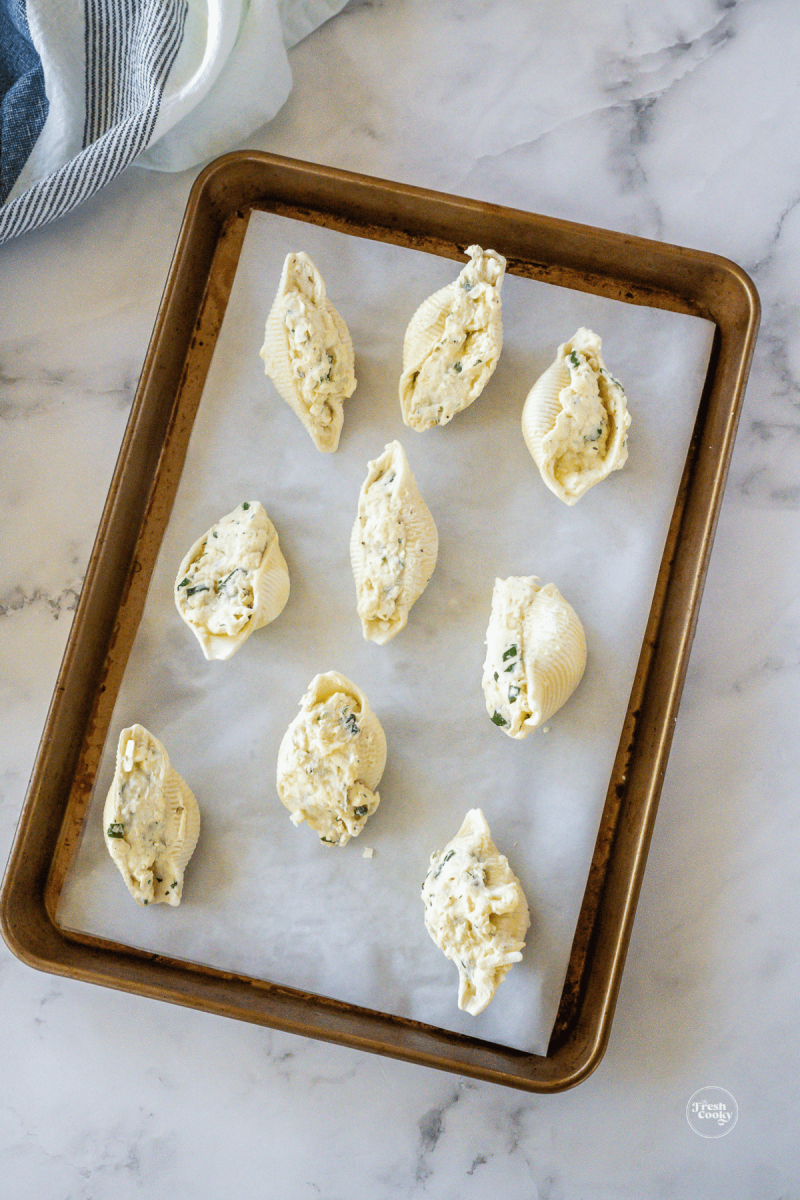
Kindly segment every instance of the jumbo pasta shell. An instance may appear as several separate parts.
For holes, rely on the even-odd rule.
[[[299,714],[289,725],[279,748],[277,767],[277,791],[294,824],[307,823],[327,845],[344,845],[359,833],[380,802],[377,786],[384,770],[387,751],[385,733],[362,691],[339,672],[328,672],[314,677],[301,701]]]
[[[435,568],[438,554],[438,534],[432,514],[423,500],[401,444],[394,441],[386,445],[383,455],[368,463],[368,474],[359,494],[358,513],[351,532],[350,553],[356,589],[357,607],[365,639],[384,644],[405,627],[411,608],[425,589]]]
[[[255,602],[253,616],[253,631],[269,625],[283,610],[287,602],[290,591],[290,581],[287,564],[280,548],[277,532],[272,525],[274,535],[269,544],[261,566],[256,574],[255,585]]]
[[[119,736],[114,777],[103,809],[103,829],[105,843],[131,894],[140,906],[162,902],[176,907],[181,902],[185,868],[196,847],[200,829],[199,807],[191,789],[171,765],[166,749],[158,739],[140,724],[123,729]]]
[[[195,635],[207,659],[224,660],[230,657],[253,632],[268,625],[281,613],[288,599],[290,588],[288,568],[280,547],[277,531],[262,505],[256,501],[246,501],[223,517],[194,543],[181,562],[174,586],[174,599],[179,614]]]
[[[536,382],[526,398],[522,416],[522,426],[523,436],[529,451],[538,465],[543,460],[542,441],[552,430],[562,409],[560,395],[564,388],[569,387],[570,373],[560,355],[562,347],[559,347],[559,356]]]
[[[196,798],[184,780],[172,769],[165,790],[165,798],[167,806],[170,853],[169,858],[181,880],[198,842],[200,829],[200,814]]]
[[[566,702],[578,686],[584,673],[587,659],[585,632],[576,612],[561,594],[555,584],[551,583],[541,588],[527,611],[523,635],[524,659],[530,715],[526,722],[533,729],[551,718]]]
[[[527,902],[519,880],[493,842],[488,824],[480,808],[468,812],[458,832],[442,851],[433,853],[422,890],[425,925],[433,941],[457,967],[459,976],[458,1008],[476,1016],[485,1009],[513,964],[521,960],[530,919]]]
[[[404,423],[418,432],[446,424],[478,398],[497,366],[503,343],[501,289],[506,260],[496,252],[473,245],[466,249],[470,259],[454,282],[439,290],[422,303],[411,318],[404,339],[402,373],[399,386],[400,405]]]
[[[457,294],[458,282],[454,281],[437,291],[420,304],[411,319],[405,333],[403,348],[403,371],[406,372],[415,363],[423,360],[440,339],[444,331],[447,314]]]
[[[566,702],[578,686],[585,669],[587,656],[585,632],[577,614],[552,582],[540,588],[537,578],[532,576],[497,579],[494,587],[491,613],[486,640],[487,650],[482,679],[487,711],[493,722],[510,737],[523,738],[554,715]]]
[[[582,327],[571,340],[559,346],[556,359],[533,386],[525,401],[521,421],[523,437],[547,487],[566,504],[573,505],[594,485],[625,464],[628,455],[627,437],[630,421],[625,393],[618,381],[609,374],[602,357],[600,336]]]
[[[325,285],[319,272],[305,252],[287,254],[276,295],[266,322],[264,343],[260,352],[267,375],[308,431],[318,449],[324,452],[334,452],[338,446],[343,420],[343,402],[355,391],[354,358],[352,340],[344,320],[327,297]]]

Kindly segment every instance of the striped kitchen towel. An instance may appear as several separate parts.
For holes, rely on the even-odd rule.
[[[112,179],[131,162],[166,171],[185,170],[231,148],[276,114],[292,89],[286,50],[340,10],[347,0],[0,0],[0,243],[64,215]]]

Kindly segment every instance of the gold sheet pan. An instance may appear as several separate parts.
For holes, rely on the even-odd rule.
[[[52,701],[0,899],[2,932],[13,953],[35,968],[531,1091],[554,1092],[576,1085],[596,1067],[607,1044],[759,320],[759,300],[752,282],[738,266],[714,255],[246,150],[220,158],[202,173],[193,188]],[[59,894],[79,839],[118,690],[145,603],[148,585],[174,500],[195,416],[228,299],[250,213],[253,208],[457,260],[468,244],[503,245],[511,274],[631,303],[703,317],[715,325],[712,351],[591,862],[558,1012],[546,1055],[533,1054],[283,986],[67,931],[55,920]]]

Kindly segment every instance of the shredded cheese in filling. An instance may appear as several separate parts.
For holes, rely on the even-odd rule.
[[[297,385],[299,396],[313,424],[321,428],[329,426],[334,419],[334,409],[330,402],[330,396],[342,397],[352,382],[348,365],[343,359],[340,340],[333,319],[324,302],[325,296],[317,294],[312,265],[297,255],[283,299],[283,319],[286,330],[291,369]]]
[[[176,905],[179,901],[181,882],[169,860],[167,841],[167,814],[163,791],[162,764],[158,748],[147,738],[136,739],[131,736],[126,742],[118,785],[114,821],[110,823],[106,832],[125,871],[130,889],[139,904],[144,905],[160,900]]]
[[[365,621],[390,621],[396,611],[397,603],[402,591],[406,554],[406,531],[399,507],[394,503],[396,470],[388,467],[380,472],[365,491],[363,506],[363,523],[361,527],[361,543],[364,548],[364,574],[357,605],[358,616]]]
[[[305,821],[318,833],[323,843],[343,846],[352,837],[358,836],[371,813],[378,807],[380,796],[361,780],[363,743],[361,737],[360,710],[353,697],[342,692],[336,692],[324,701],[302,710],[287,732],[291,740],[291,748],[281,767],[279,762],[278,789],[282,802],[290,809],[292,822],[297,825]]]
[[[420,431],[448,422],[477,398],[495,367],[502,346],[502,335],[497,336],[501,306],[499,291],[505,267],[505,259],[493,251],[483,251],[477,246],[469,248],[470,260],[462,269],[454,284],[445,290],[450,297],[442,333],[418,366],[403,375],[411,392],[410,410],[406,422]]]
[[[425,925],[434,942],[457,967],[459,974],[459,1007],[475,1016],[486,1007],[512,964],[521,960],[525,933],[529,923],[527,903],[518,880],[492,841],[488,825],[480,809],[469,811],[459,832],[443,850],[434,854],[422,888]]]
[[[524,621],[528,609],[539,590],[533,578],[519,576],[502,581],[502,586],[495,585],[490,623],[487,632],[487,651],[482,684],[492,721],[512,736],[516,736],[530,713],[527,676],[524,667]]]
[[[188,567],[184,578],[177,586],[183,612],[189,622],[214,634],[235,635],[252,619],[254,605],[254,578],[263,560],[272,536],[264,510],[260,504],[246,501],[216,524]]]
[[[611,386],[622,389],[592,353],[572,348],[564,361],[570,373],[570,382],[560,393],[559,398],[562,408],[551,431],[542,438],[542,450],[549,459],[552,455],[552,472],[558,483],[568,491],[579,486],[586,473],[600,467],[608,452],[612,426],[610,415],[612,410],[609,392]],[[628,455],[625,448],[620,456],[620,467]]]
[[[415,422],[425,426],[446,424],[469,403],[470,393],[477,383],[485,364],[496,352],[493,339],[487,329],[491,312],[497,301],[493,288],[486,282],[460,282],[459,291],[447,316],[443,333],[419,369],[412,377],[415,394]]]

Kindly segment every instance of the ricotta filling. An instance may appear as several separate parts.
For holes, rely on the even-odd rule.
[[[321,841],[333,845],[343,845],[352,837],[358,836],[371,813],[378,807],[379,794],[372,791],[359,777],[361,764],[360,711],[352,696],[337,691],[327,699],[302,712],[293,724],[291,739],[292,751],[290,764],[278,780],[282,800],[291,810],[291,820],[296,826],[305,821],[319,834]]]
[[[520,903],[521,889],[515,880],[490,886],[488,881],[490,865],[496,864],[500,857],[493,845],[488,854],[482,838],[457,835],[444,850],[433,856],[422,889],[425,925],[434,942],[457,967],[459,974],[459,1007],[475,1015],[485,1008],[511,964],[522,959],[520,950],[510,950],[508,934],[497,919],[516,910]]]
[[[252,619],[255,603],[255,576],[262,563],[271,539],[271,533],[261,506],[246,501],[215,525],[188,567],[184,579],[177,584],[183,612],[190,623],[215,635],[236,635]]]
[[[487,652],[484,667],[483,688],[492,721],[512,736],[518,733],[526,719],[531,716],[527,675],[524,668],[524,627],[526,614],[539,589],[531,580],[525,577],[513,577],[495,584],[490,621],[487,633]]]
[[[333,319],[324,302],[324,293],[320,296],[315,288],[312,270],[296,263],[283,297],[283,322],[286,330],[289,358],[299,397],[313,424],[319,428],[326,428],[334,420],[335,410],[330,401],[331,396],[340,398],[347,385],[347,369],[341,358],[339,347],[339,339]]]
[[[468,406],[487,366],[497,354],[496,340],[489,330],[490,321],[499,304],[496,282],[499,271],[497,259],[482,253],[464,266],[452,289],[453,298],[446,316],[443,332],[418,369],[410,375],[415,423],[425,428],[448,423],[454,416]]]
[[[493,305],[493,289],[485,283],[470,284],[469,292],[462,283],[446,318],[444,331],[412,379],[415,397],[415,413],[422,421],[437,424],[447,423],[468,404],[470,396],[493,352],[493,341],[487,329]]]
[[[114,846],[116,856],[122,863],[127,874],[134,897],[142,906],[162,898],[175,905],[178,901],[180,881],[168,858],[167,837],[167,815],[162,786],[162,767],[161,756],[156,747],[146,740],[137,741],[131,736],[126,742],[117,791],[114,820],[106,831]]]
[[[566,356],[565,362],[570,374],[570,382],[558,396],[562,407],[552,430],[542,438],[542,449],[552,464],[552,473],[557,482],[568,492],[584,480],[586,474],[601,470],[613,433],[612,404],[610,394],[610,385],[619,386],[592,354],[573,348]]]
[[[396,498],[397,469],[390,460],[387,465],[380,468],[374,479],[365,490],[363,501],[363,514],[360,538],[364,550],[363,569],[363,581],[358,595],[357,612],[362,621],[377,621],[387,628],[395,614],[402,591],[406,556],[406,530]]]

